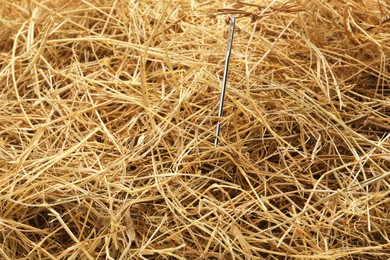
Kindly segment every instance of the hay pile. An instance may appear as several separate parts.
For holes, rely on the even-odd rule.
[[[0,4],[0,251],[0,259],[176,259],[257,258],[280,259],[386,259],[390,252],[390,134],[390,18],[390,2],[383,0],[351,1],[329,0],[303,1],[166,1],[82,0],[78,1],[2,0]],[[230,67],[221,138],[219,148],[213,145],[225,53],[227,27],[226,20],[232,13],[238,18]]]

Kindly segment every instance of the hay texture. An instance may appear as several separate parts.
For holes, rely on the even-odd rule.
[[[387,259],[390,253],[390,144],[389,140],[390,120],[390,5],[384,0],[242,1],[192,1],[80,0],[74,1],[0,0],[0,259],[351,259]],[[236,15],[237,22],[219,147],[213,145],[225,55],[229,15]]]

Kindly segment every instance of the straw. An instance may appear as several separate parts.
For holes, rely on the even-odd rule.
[[[348,1],[315,0],[230,1],[100,1],[21,1],[1,0],[0,10],[0,259],[380,259],[387,260],[390,253],[390,126],[390,58],[390,6],[383,0]],[[226,17],[235,16],[234,56],[229,65],[228,87],[221,117],[216,117],[216,109],[221,102],[221,80],[225,73],[227,28]],[[216,119],[223,127],[219,146],[214,146]]]

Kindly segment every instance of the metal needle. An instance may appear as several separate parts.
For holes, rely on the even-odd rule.
[[[220,105],[218,113],[218,117],[221,118],[223,115],[223,110],[225,94],[226,92],[227,80],[229,65],[233,42],[235,25],[235,17],[232,16],[230,19],[230,23],[227,40],[227,44],[226,55],[224,71],[223,78],[222,86],[222,90],[220,100]],[[216,137],[214,143],[216,147],[219,143],[219,138],[221,130],[221,123],[222,122],[218,121],[216,131]]]

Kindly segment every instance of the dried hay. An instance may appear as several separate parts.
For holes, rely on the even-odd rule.
[[[0,255],[2,259],[164,259],[224,258],[313,259],[386,259],[390,252],[390,198],[389,194],[390,156],[390,87],[390,5],[386,0],[349,1],[343,0],[233,2],[88,0],[76,1],[20,1],[2,0],[0,6],[0,160],[1,213],[0,218]],[[237,21],[220,147],[213,146],[227,31],[226,18],[231,14],[237,15]]]

